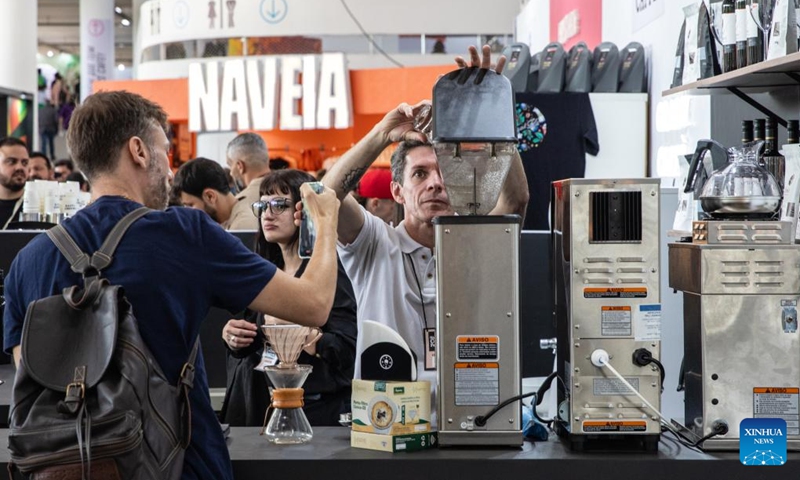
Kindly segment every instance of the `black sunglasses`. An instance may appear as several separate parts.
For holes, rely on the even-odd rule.
[[[269,201],[260,201],[254,202],[251,206],[253,214],[259,219],[268,208],[274,216],[283,214],[286,210],[292,206],[292,201],[288,198],[275,198]]]

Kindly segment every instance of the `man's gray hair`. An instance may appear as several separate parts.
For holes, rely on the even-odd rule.
[[[234,138],[227,146],[227,154],[230,159],[234,156],[242,160],[247,164],[253,166],[262,166],[269,165],[269,160],[267,144],[260,135],[252,133],[243,133]]]

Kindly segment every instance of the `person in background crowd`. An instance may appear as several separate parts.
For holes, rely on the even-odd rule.
[[[24,189],[27,178],[29,158],[27,147],[23,141],[13,137],[0,138],[0,230],[5,230],[9,224],[18,221],[22,210]]]
[[[397,224],[397,204],[394,200],[391,190],[391,170],[383,168],[370,168],[359,181],[358,194],[363,200],[363,206],[370,213],[381,219],[388,224],[393,225]]]
[[[270,172],[269,159],[267,145],[259,135],[252,133],[243,133],[234,138],[227,146],[227,164],[235,181],[239,184],[239,192],[236,196],[236,200],[243,203],[247,208],[259,199],[259,187],[261,179]],[[251,217],[250,220],[252,227],[247,229],[258,229],[258,220]]]
[[[351,389],[357,332],[355,293],[340,262],[334,302],[327,321],[322,328],[322,336],[317,343],[304,350],[299,359],[298,363],[311,365],[313,369],[303,387],[305,392],[303,409],[312,426],[338,426],[339,415],[350,411]],[[259,326],[266,322],[262,315],[250,312],[245,320],[231,319],[222,330],[222,336],[228,349],[228,382],[221,416],[222,422],[237,426],[259,426],[263,424],[270,401],[265,375],[254,370],[263,361],[273,366],[278,360],[271,348],[264,352],[264,335]],[[273,172],[262,180],[260,187],[260,199],[253,207],[253,212],[260,219],[255,251],[287,273],[296,276],[302,275],[309,261],[301,259],[298,254],[299,229],[293,221],[292,211],[299,198],[301,184],[316,180],[311,175],[298,170],[285,169]]]
[[[83,192],[90,192],[91,190],[90,184],[82,172],[78,171],[74,171],[68,175],[65,180],[67,182],[71,181],[79,183],[80,189]]]
[[[218,227],[206,214],[188,208],[166,208],[170,177],[166,113],[157,104],[130,92],[99,92],[89,96],[75,112],[66,139],[71,154],[92,185],[92,203],[61,223],[83,252],[96,252],[116,223],[127,214],[143,206],[153,209],[131,226],[114,254],[114,260],[102,273],[111,284],[123,286],[138,321],[141,337],[170,383],[176,385],[183,366],[200,331],[201,323],[212,306],[238,312],[248,308],[306,325],[319,326],[327,322],[337,282],[335,239],[339,202],[329,189],[318,195],[305,185],[302,190],[304,207],[309,210],[317,229],[315,250],[302,277],[296,278],[283,272],[244,246],[239,239]],[[81,282],[81,275],[72,271],[68,262],[46,235],[37,236],[16,256],[5,282],[4,347],[18,365],[21,355],[21,339],[26,309],[32,301],[56,294]],[[195,364],[194,388],[189,393],[191,408],[191,440],[184,457],[183,480],[205,479],[232,480],[232,466],[222,430],[211,405],[202,349]],[[27,158],[27,150],[11,150],[3,155]],[[24,184],[24,165],[14,177],[18,185]]]
[[[50,101],[56,109],[59,107],[62,101],[64,93],[64,86],[63,79],[60,73],[56,72],[53,82],[51,84]]]
[[[64,182],[67,176],[75,171],[75,167],[73,161],[69,159],[61,159],[54,162],[54,179],[60,181]]]
[[[55,157],[54,143],[54,139],[59,130],[59,122],[58,111],[52,102],[48,100],[39,110],[39,130],[43,152],[53,158]]]
[[[270,159],[269,163],[271,171],[280,170],[290,168],[289,162],[283,158],[277,157]]]
[[[342,202],[338,230],[340,258],[353,284],[358,306],[358,318],[378,321],[396,330],[408,344],[417,359],[418,378],[436,383],[435,367],[425,365],[427,351],[425,337],[436,325],[436,290],[433,218],[453,214],[439,170],[435,154],[425,135],[414,130],[414,117],[430,103],[425,101],[413,106],[404,103],[388,113],[371,131],[337,161],[324,178],[323,184],[334,189]],[[401,142],[391,159],[393,198],[403,206],[405,220],[395,227],[391,227],[367,211],[347,194],[356,187],[362,175],[386,147],[395,142]],[[528,201],[527,179],[518,153],[514,158],[497,203],[491,214],[524,214]],[[489,68],[491,59],[490,46],[484,46],[482,60],[476,47],[470,47],[470,67]],[[505,63],[505,57],[500,57],[496,72],[500,73]],[[469,66],[463,58],[457,56],[456,61],[461,68]],[[356,377],[360,376],[360,357],[356,356]],[[434,397],[431,406],[437,405]]]
[[[47,155],[41,152],[31,152],[29,156],[28,168],[27,175],[29,180],[53,180],[53,169],[51,160]]]
[[[176,173],[172,188],[175,193],[180,196],[180,202],[183,206],[204,211],[216,222],[223,226],[227,230],[242,230],[253,229],[253,217],[251,208],[242,201],[238,201],[230,191],[227,176],[222,166],[213,160],[200,157],[183,164]]]
[[[66,100],[60,107],[58,112],[61,123],[61,127],[63,131],[67,131],[69,126],[70,120],[73,112],[76,107],[76,104],[73,95],[68,95]]]

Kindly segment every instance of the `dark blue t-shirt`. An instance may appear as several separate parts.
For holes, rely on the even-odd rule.
[[[165,211],[152,211],[134,223],[123,238],[114,256],[113,263],[102,273],[113,285],[122,285],[140,326],[141,336],[171,383],[175,384],[199,332],[201,323],[212,305],[235,313],[248,306],[272,278],[276,270],[275,266],[250,251],[236,238],[211,221],[206,213],[186,208],[171,208]],[[14,260],[5,282],[4,349],[8,353],[21,342],[22,326],[28,304],[35,300],[60,293],[65,288],[80,283],[80,276],[72,272],[67,261],[46,235],[39,235]],[[198,357],[195,384],[190,396],[192,407],[192,441],[185,456],[183,479],[233,479],[227,446],[209,399],[208,385],[202,353]],[[122,216],[142,205],[120,197],[102,197],[62,224],[85,253],[94,253]]]

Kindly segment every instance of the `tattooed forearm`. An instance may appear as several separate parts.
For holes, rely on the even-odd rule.
[[[357,167],[346,173],[342,182],[342,188],[344,192],[349,192],[355,189],[367,169],[366,165],[365,167]]]

